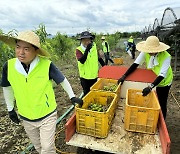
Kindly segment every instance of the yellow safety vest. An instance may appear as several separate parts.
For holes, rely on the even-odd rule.
[[[163,51],[163,52],[158,53],[157,58],[157,60],[159,64],[152,68],[148,68],[150,57],[151,56],[147,53],[145,53],[145,56],[147,69],[150,69],[158,76],[162,67],[162,65],[164,61],[167,57],[171,57],[171,56],[167,51]],[[163,87],[168,85],[172,82],[173,78],[173,74],[171,66],[168,68],[168,71],[166,77],[159,83],[158,87]]]
[[[107,41],[103,41],[102,44],[104,54],[105,53],[110,52],[109,45]],[[107,52],[107,48],[105,44],[106,42],[108,46],[108,50]]]
[[[89,79],[93,79],[97,78],[98,74],[98,55],[96,47],[96,45],[97,44],[93,43],[93,46],[88,54],[87,58],[84,64],[83,64],[78,61],[78,65],[79,73],[81,78]],[[83,55],[85,51],[83,50],[81,46],[80,46],[76,48],[78,49],[78,50],[82,52]]]
[[[129,39],[128,42],[133,43],[135,41],[133,39]]]
[[[15,67],[16,62],[17,58],[12,59],[8,60],[8,80],[10,83],[14,92],[14,94],[16,101],[17,108],[20,115],[28,119],[33,120],[41,118],[47,115],[52,112],[56,109],[56,104],[55,97],[52,85],[52,81],[50,80],[49,79],[49,69],[51,61],[47,59],[41,57],[38,64],[35,67],[27,76],[25,76],[17,71]]]

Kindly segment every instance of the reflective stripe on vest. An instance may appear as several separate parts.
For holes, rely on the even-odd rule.
[[[157,58],[157,60],[159,64],[156,66],[150,69],[158,76],[162,67],[162,65],[165,59],[169,57],[171,57],[171,55],[166,51],[158,53]],[[170,66],[167,73],[165,78],[158,84],[159,87],[163,87],[168,85],[172,82],[173,78],[173,74],[171,66]],[[147,70],[148,68],[148,67],[150,59],[150,55],[147,53],[145,53],[146,64]]]
[[[102,44],[104,54],[105,53],[107,53],[107,48],[105,44],[106,42],[108,46],[108,52],[110,52],[109,45],[107,41],[103,41]]]
[[[80,77],[87,79],[93,79],[97,78],[98,74],[98,55],[96,47],[96,45],[94,42],[93,46],[88,54],[87,58],[84,64],[81,64],[78,60],[78,66]],[[81,46],[77,47],[78,50],[82,52],[83,55],[84,53],[84,52]]]
[[[16,70],[15,66],[17,58],[13,58],[15,59],[8,60],[8,80],[10,83],[14,92],[14,94],[16,101],[17,108],[20,115],[28,119],[33,120],[41,118],[45,116],[50,113],[56,109],[56,104],[55,97],[52,85],[52,81],[50,80],[49,79],[49,69],[51,61],[48,60],[44,58],[39,58],[39,62],[31,72],[26,76],[23,75]]]

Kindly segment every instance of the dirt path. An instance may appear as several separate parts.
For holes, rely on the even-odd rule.
[[[1,124],[0,129],[0,154],[13,154],[18,153],[28,146],[30,142],[22,126],[21,125],[17,125],[11,122],[8,117],[2,93],[2,87],[0,90],[0,120]],[[169,94],[168,105],[168,112],[166,122],[172,144],[171,149],[171,153],[174,154],[179,154],[180,148],[179,144],[180,142],[180,138],[179,134],[180,130],[180,117],[179,110],[180,110],[175,102],[175,101],[171,94]],[[76,62],[70,62],[65,64],[67,65],[57,64],[61,70],[67,78],[71,84],[74,91],[77,96],[80,95],[81,91],[82,91],[79,80]],[[71,104],[67,95],[60,86],[55,86],[54,88],[57,102],[58,106],[58,116],[61,116],[71,105]],[[80,154],[86,154],[97,153],[99,154],[100,152],[93,151],[69,146],[66,145],[64,141],[64,131],[61,131],[57,138],[56,143],[57,148],[59,148],[64,151],[68,152],[72,152]],[[179,103],[180,103],[180,80],[175,80],[172,85],[171,90],[174,95]],[[124,53],[123,55],[124,61],[124,65],[128,66],[133,63],[133,61],[129,56]],[[63,124],[65,123],[69,116],[65,119],[57,127],[57,132],[59,131],[63,128]],[[34,154],[37,153],[34,151],[29,153]],[[113,54],[116,55],[117,53]]]

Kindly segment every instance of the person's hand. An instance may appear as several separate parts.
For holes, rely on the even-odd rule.
[[[8,112],[9,113],[9,117],[14,123],[19,124],[20,121],[17,115],[17,114],[14,109],[13,110]]]
[[[87,46],[85,51],[87,52],[91,50],[89,49],[91,49],[93,44],[91,43],[90,42]]]
[[[83,104],[83,100],[79,98],[75,97],[73,97],[72,96],[71,101],[74,106],[76,103],[79,104],[80,108]]]
[[[149,87],[144,88],[142,92],[144,97],[145,96],[146,96],[151,92],[152,88],[148,86]]]
[[[122,85],[126,77],[124,74],[119,80],[118,78],[118,84],[121,83],[121,85]]]

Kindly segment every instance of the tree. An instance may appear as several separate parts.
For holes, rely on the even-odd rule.
[[[40,38],[40,42],[43,43],[45,42],[48,35],[48,33],[46,31],[45,25],[42,23],[40,23],[38,28],[34,31],[39,37]]]

